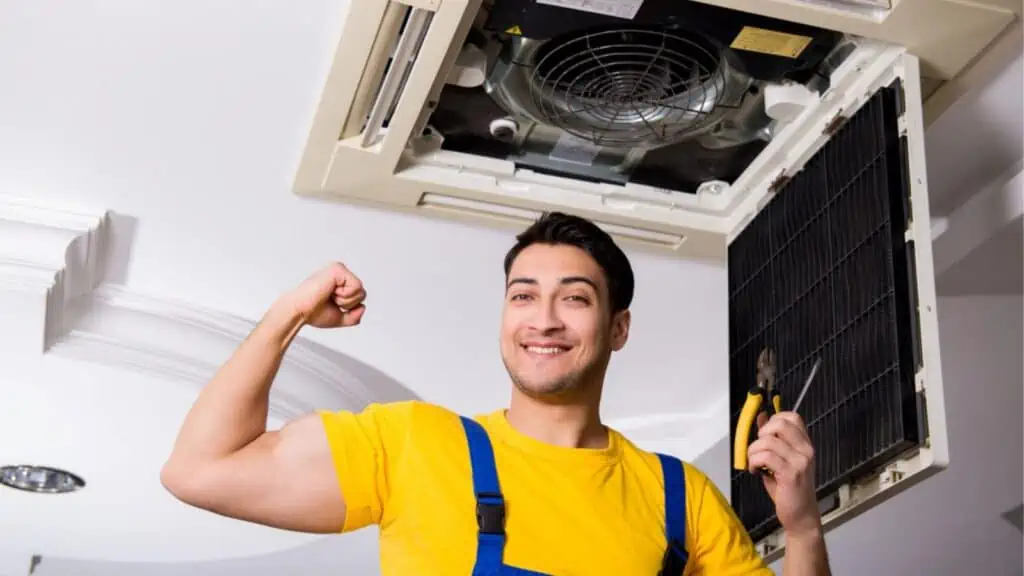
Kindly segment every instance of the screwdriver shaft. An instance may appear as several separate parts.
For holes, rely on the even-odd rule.
[[[792,409],[793,412],[797,412],[817,372],[821,362],[821,358],[819,357],[813,366],[811,371]]]

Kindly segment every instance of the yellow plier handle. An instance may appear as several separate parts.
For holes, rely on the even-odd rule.
[[[765,392],[758,387],[749,390],[738,419],[734,438],[733,465],[735,470],[746,470],[748,463],[748,446],[750,432],[760,411]],[[782,412],[781,396],[777,390],[772,390],[770,404],[775,413]]]

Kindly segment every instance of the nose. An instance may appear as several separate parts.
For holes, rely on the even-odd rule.
[[[531,319],[531,328],[539,332],[547,334],[559,331],[564,328],[564,323],[561,321],[555,299],[554,298],[541,300],[535,308],[535,312]]]

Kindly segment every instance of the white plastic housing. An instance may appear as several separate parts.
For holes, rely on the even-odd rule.
[[[874,475],[840,487],[837,507],[823,517],[824,528],[828,532],[946,468],[949,462],[948,442],[939,339],[933,251],[933,233],[928,191],[919,65],[916,57],[888,49],[878,60],[859,70],[860,80],[856,85],[856,91],[842,95],[843,110],[850,115],[860,108],[871,94],[899,79],[903,85],[905,110],[900,125],[901,134],[907,137],[911,220],[905,233],[906,242],[913,243],[914,283],[921,357],[915,380],[915,389],[923,399],[924,438],[920,446],[891,459]],[[828,136],[819,132],[809,132],[791,141],[792,153],[787,158],[794,166],[803,166],[828,140]],[[759,551],[770,561],[784,555],[785,536],[780,530],[758,541]],[[739,219],[729,236],[731,240],[753,219],[766,199],[749,198],[737,214]]]
[[[797,2],[790,0],[704,0],[712,4],[823,27],[884,41],[894,46],[865,44],[835,77],[826,101],[810,106],[789,125],[737,182],[721,195],[683,193],[637,185],[596,184],[518,169],[510,162],[441,150],[438,135],[422,136],[432,106],[453,70],[470,24],[476,18],[481,0],[352,0],[294,185],[294,192],[502,226],[522,227],[523,217],[551,209],[569,209],[607,225],[636,232],[619,236],[626,243],[686,257],[724,258],[726,239],[779,175],[794,168],[795,140],[822,127],[860,95],[868,79],[859,72],[879,68],[881,62],[906,48],[921,60],[924,77],[943,80],[957,73],[1015,18],[998,0],[965,4],[951,0],[893,0],[889,10],[832,2]],[[414,12],[404,33],[399,34],[404,9],[411,6]],[[385,78],[383,69],[393,50],[397,64]],[[388,129],[379,127],[385,113],[395,106]],[[456,205],[473,202],[471,211]],[[377,93],[384,95],[374,107]]]

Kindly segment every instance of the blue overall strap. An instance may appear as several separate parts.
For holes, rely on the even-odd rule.
[[[502,573],[503,551],[505,540],[504,524],[505,516],[505,506],[498,479],[492,446],[484,428],[474,420],[460,416],[464,428],[468,443],[476,502],[476,516],[479,530],[477,556],[472,576],[497,576]]]
[[[688,559],[688,553],[686,549],[686,497],[685,474],[682,462],[677,458],[662,454],[657,454],[661,462],[665,494],[664,498],[667,547],[659,576],[681,576]]]

